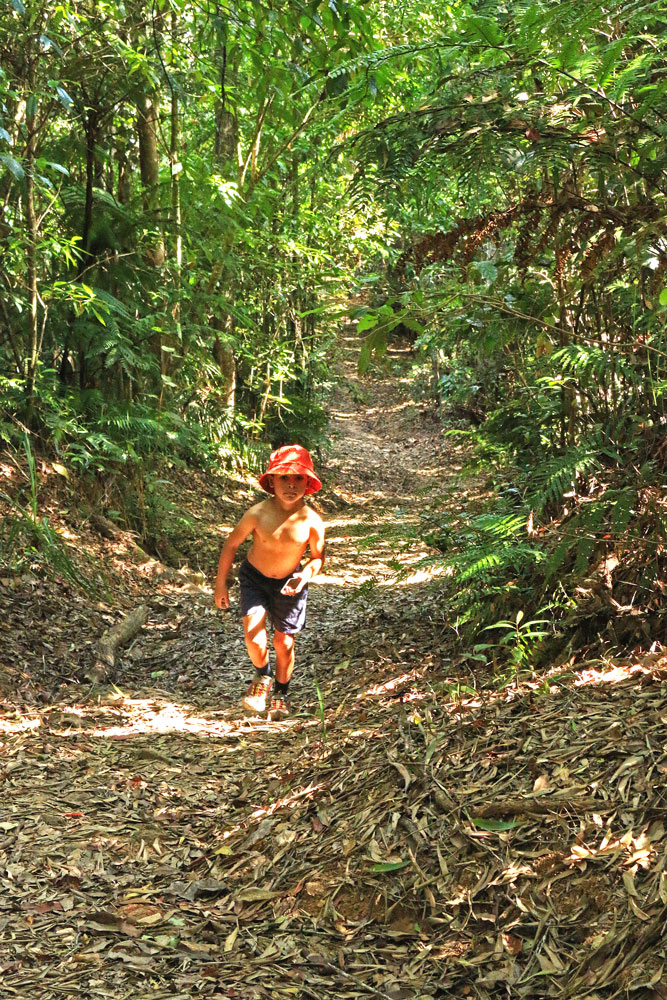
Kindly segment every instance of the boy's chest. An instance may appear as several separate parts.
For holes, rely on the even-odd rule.
[[[308,522],[306,518],[292,516],[282,520],[278,518],[268,516],[260,519],[257,525],[256,533],[260,540],[266,543],[281,546],[304,545],[308,542],[309,534]]]

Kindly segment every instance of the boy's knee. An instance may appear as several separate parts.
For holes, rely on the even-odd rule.
[[[266,641],[266,612],[258,615],[248,616],[244,619],[244,631],[246,642]]]
[[[290,652],[294,645],[294,635],[283,633],[276,631],[273,636],[274,649],[283,649]]]
[[[257,635],[245,635],[245,642],[247,647],[264,648],[268,645],[267,634],[264,632]]]

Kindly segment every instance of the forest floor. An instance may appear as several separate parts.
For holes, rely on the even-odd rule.
[[[383,998],[387,1000],[518,997],[607,998],[629,995],[667,999],[667,887],[664,785],[667,659],[656,654],[562,666],[508,687],[470,671],[470,660],[452,655],[447,586],[419,528],[433,510],[476,510],[489,484],[463,469],[465,456],[411,397],[404,350],[396,348],[367,379],[356,376],[357,342],[343,339],[339,385],[332,403],[332,443],[323,460],[325,489],[313,500],[329,526],[326,569],[311,589],[307,630],[299,639],[292,717],[278,724],[241,716],[236,707],[249,678],[238,614],[214,609],[210,585],[222,537],[257,492],[245,479],[174,473],[174,497],[202,529],[187,556],[208,577],[161,575],[159,563],[133,564],[131,539],[100,540],[84,517],[60,514],[55,491],[45,489],[44,506],[62,534],[106,571],[111,597],[92,600],[63,583],[56,594],[36,573],[1,578],[0,701],[0,998],[192,998]],[[141,601],[149,606],[148,624],[121,655],[111,684],[82,683],[81,673],[102,630]]]

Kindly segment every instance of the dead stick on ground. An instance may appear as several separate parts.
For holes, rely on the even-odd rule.
[[[117,650],[135,637],[146,622],[148,615],[148,609],[146,605],[141,605],[129,614],[121,621],[104,632],[96,647],[96,660],[91,672],[91,679],[95,681],[101,680],[114,667]]]
[[[477,818],[494,818],[512,814],[517,815],[538,816],[556,814],[559,809],[567,808],[585,811],[603,811],[612,805],[604,801],[591,798],[576,800],[569,799],[562,797],[547,797],[543,801],[526,798],[509,799],[503,802],[488,804],[469,810]]]

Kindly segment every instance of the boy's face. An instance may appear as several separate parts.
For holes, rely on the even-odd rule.
[[[290,506],[300,501],[305,494],[307,484],[307,480],[306,476],[293,474],[283,475],[274,474],[269,478],[276,497],[283,505]]]

